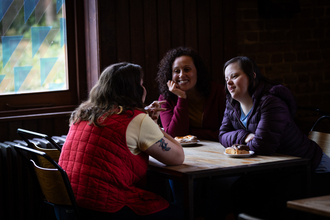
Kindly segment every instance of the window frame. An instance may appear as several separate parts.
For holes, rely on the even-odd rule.
[[[61,112],[65,114],[75,109],[82,99],[86,99],[87,95],[86,68],[86,48],[85,35],[86,33],[85,22],[88,18],[84,5],[84,1],[78,0],[73,0],[69,1],[65,1],[67,14],[66,16],[67,22],[67,59],[68,79],[69,90],[57,91],[41,92],[29,94],[20,94],[0,95],[0,120],[7,120],[16,118],[24,118],[24,116],[31,118],[31,114],[35,117],[43,117],[44,113],[48,115],[53,113],[57,115]]]

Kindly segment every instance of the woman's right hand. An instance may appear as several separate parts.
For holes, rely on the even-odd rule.
[[[167,85],[169,89],[169,91],[181,98],[187,99],[185,98],[187,98],[186,93],[187,92],[183,91],[179,88],[178,84],[171,80],[170,79],[167,83]]]
[[[150,105],[145,107],[144,109],[146,110],[148,114],[155,122],[157,125],[158,118],[159,116],[161,111],[166,111],[167,109],[165,108],[161,108],[161,105],[166,103],[166,100],[162,100],[164,101],[153,101]]]
[[[255,135],[256,134],[251,133],[247,135],[245,139],[245,143],[249,143],[247,142],[252,141]]]

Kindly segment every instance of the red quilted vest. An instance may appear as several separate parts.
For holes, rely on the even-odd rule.
[[[138,155],[133,155],[127,147],[126,138],[126,130],[128,125],[134,117],[143,112],[135,110],[133,116],[131,111],[118,115],[112,115],[104,120],[105,127],[97,127],[93,125],[88,125],[88,122],[84,121],[71,126],[59,160],[59,164],[68,174],[78,205],[85,208],[103,212],[117,212],[126,205],[139,215],[145,215],[154,213],[163,210],[169,206],[168,202],[160,196],[142,189],[138,187],[145,179],[148,166],[148,155],[143,152]]]

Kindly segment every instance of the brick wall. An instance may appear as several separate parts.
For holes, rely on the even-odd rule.
[[[298,12],[285,15],[274,14],[267,17],[263,16],[258,13],[258,0],[238,0],[236,5],[237,9],[237,51],[239,55],[245,55],[249,56],[257,62],[265,76],[286,85],[294,94],[299,106],[316,107],[330,112],[330,0],[302,0],[298,1]],[[280,1],[266,0],[269,2],[282,2]],[[268,11],[265,15],[271,15]]]

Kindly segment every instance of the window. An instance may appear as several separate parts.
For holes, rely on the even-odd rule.
[[[27,114],[28,111],[35,113],[42,110],[44,112],[45,108],[51,108],[53,112],[57,109],[70,108],[77,104],[79,95],[78,96],[79,81],[76,73],[79,51],[75,48],[79,43],[77,40],[76,32],[79,28],[83,30],[83,14],[80,13],[81,18],[77,20],[77,0],[72,1],[58,0],[0,0],[0,24],[1,30],[0,55],[0,116],[6,116],[9,111],[11,116],[15,110],[17,114]],[[84,41],[83,37],[80,41]]]
[[[25,1],[22,8],[19,1],[0,0],[2,7],[2,12],[0,12],[0,17],[3,32],[1,37],[2,49],[2,57],[0,69],[0,95],[23,93],[29,93],[59,90],[65,90],[69,87],[67,85],[66,56],[66,29],[65,6],[62,0],[57,0],[49,1],[45,0],[35,1]],[[10,7],[17,9],[17,13],[8,13]]]

